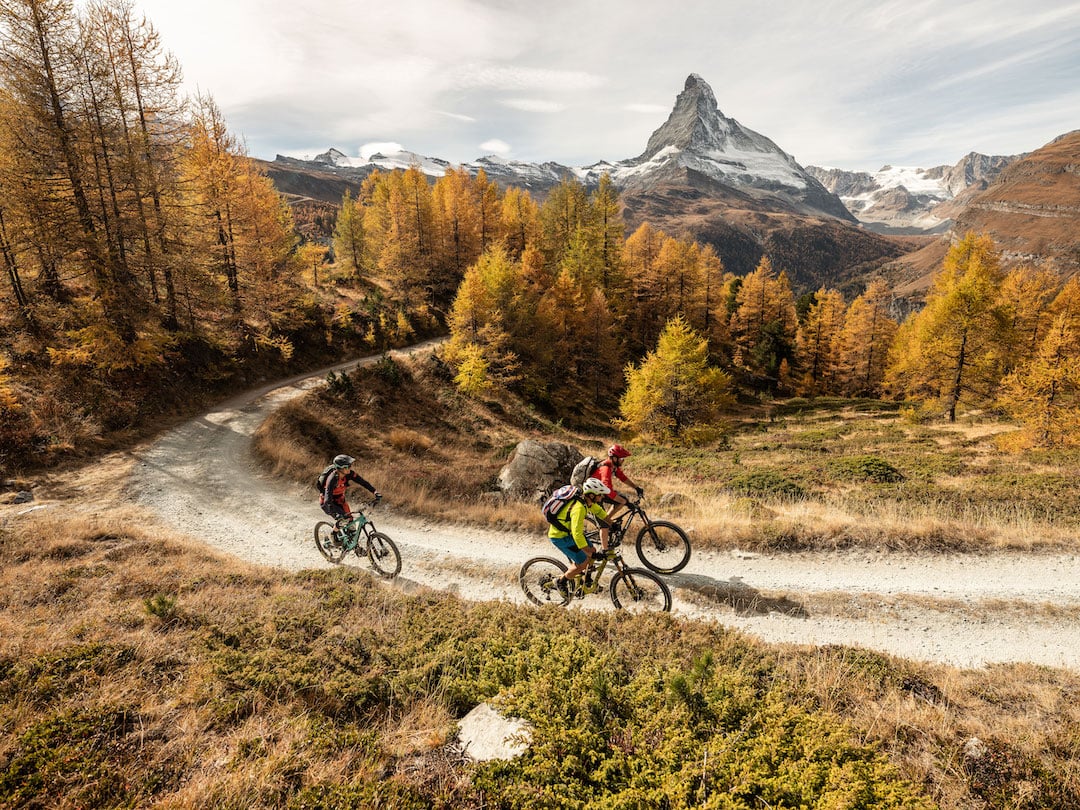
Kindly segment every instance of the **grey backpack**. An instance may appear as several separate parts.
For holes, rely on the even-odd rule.
[[[591,456],[587,455],[580,461],[574,467],[570,477],[570,484],[579,487],[583,485],[584,481],[591,477],[600,464],[599,460]]]

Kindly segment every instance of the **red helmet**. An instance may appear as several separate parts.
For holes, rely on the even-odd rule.
[[[617,458],[624,458],[630,456],[631,452],[619,444],[613,444],[608,451],[608,455]]]

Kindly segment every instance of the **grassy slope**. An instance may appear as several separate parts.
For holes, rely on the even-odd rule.
[[[914,665],[872,653],[835,648],[812,651],[760,645],[713,626],[678,623],[666,616],[633,618],[560,611],[526,611],[509,604],[468,604],[440,594],[402,596],[356,571],[341,569],[284,576],[220,558],[142,529],[132,513],[107,511],[79,520],[37,519],[0,535],[0,807],[699,807],[1066,807],[1079,802],[1077,677],[1028,667],[1004,667],[976,673]],[[518,761],[469,766],[450,744],[454,722],[477,702],[497,697],[506,708],[535,724],[534,746]],[[987,752],[977,761],[964,756],[978,744]]]
[[[657,618],[524,610],[507,604],[469,604],[445,595],[400,596],[361,573],[339,570],[284,576],[216,557],[139,527],[139,516],[102,506],[94,518],[25,518],[0,528],[0,807],[763,807],[1080,807],[1080,680],[1072,673],[1025,666],[1000,666],[972,672],[905,662],[879,654],[836,647],[809,650],[758,644],[720,628]],[[972,425],[951,433],[904,422],[886,409],[861,410],[850,403],[812,409],[798,403],[732,435],[728,446],[678,454],[639,445],[633,461],[651,491],[683,491],[724,510],[734,529],[698,530],[703,542],[787,545],[935,542],[933,532],[898,528],[862,536],[885,501],[909,510],[931,486],[964,490],[999,465],[1052,493],[1069,474],[1069,458],[1013,459],[994,452],[985,435],[1001,426]],[[356,448],[371,476],[399,502],[415,494],[418,508],[507,523],[534,521],[534,510],[517,504],[494,510],[475,495],[489,486],[511,446],[523,435],[552,436],[594,449],[603,437],[568,434],[507,400],[473,404],[439,384],[439,371],[385,366],[357,378],[362,394],[334,405],[319,395],[289,407],[263,436],[262,452],[277,459],[279,471],[303,478],[337,447]],[[531,752],[516,762],[469,766],[450,744],[454,721],[479,701],[497,697],[507,709],[532,721],[537,732]],[[889,485],[834,479],[833,464],[877,450],[905,475]],[[987,528],[980,542],[1010,543],[1014,529],[987,519],[1013,485],[992,485],[974,503]],[[947,527],[961,499],[942,498],[925,523]],[[837,522],[829,538],[816,529],[811,509],[827,510]],[[864,461],[842,467],[845,476],[882,469]],[[741,476],[746,496],[724,490]]]

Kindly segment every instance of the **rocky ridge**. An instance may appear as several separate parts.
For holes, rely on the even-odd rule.
[[[1052,268],[1065,278],[1080,271],[1080,129],[1058,137],[1042,147],[1008,164],[986,189],[969,191],[961,209],[942,238],[902,259],[911,282],[900,293],[917,292],[926,288],[934,271],[940,264],[950,245],[970,231],[989,234],[1002,253],[1003,264],[1008,267],[1023,263]]]
[[[943,233],[948,230],[953,216],[973,194],[986,189],[1006,167],[1023,156],[989,156],[972,152],[952,166],[945,165],[926,168],[884,166],[876,172],[854,172],[841,169],[807,166],[806,170],[827,189],[838,196],[849,211],[867,228],[882,233]]]

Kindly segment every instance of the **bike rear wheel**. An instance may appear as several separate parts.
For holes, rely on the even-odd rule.
[[[338,564],[347,552],[340,541],[335,539],[333,534],[334,524],[320,520],[314,527],[314,538],[316,546],[322,555],[331,562]]]
[[[653,521],[646,524],[637,535],[635,544],[637,555],[645,566],[652,571],[662,574],[673,574],[683,569],[688,563],[691,553],[691,545],[688,537],[683,529],[673,523],[666,521]]]
[[[380,532],[372,532],[367,538],[367,554],[370,564],[380,576],[386,579],[393,579],[401,570],[401,557],[398,549],[393,541],[386,535]]]
[[[609,586],[610,596],[615,607],[633,613],[669,612],[672,605],[672,596],[667,586],[655,573],[639,568],[627,568],[613,575]]]
[[[564,606],[570,602],[571,598],[570,594],[563,595],[555,585],[554,580],[562,575],[567,569],[566,565],[552,558],[542,557],[529,559],[520,569],[519,580],[523,591],[528,599],[535,604],[543,606],[550,604]]]

